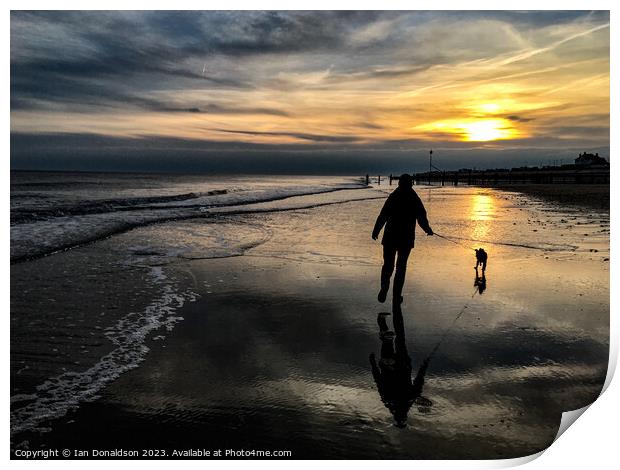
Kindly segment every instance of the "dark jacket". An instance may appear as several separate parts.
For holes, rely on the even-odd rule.
[[[431,234],[432,232],[427,219],[426,211],[421,200],[417,194],[413,189],[398,187],[388,197],[376,221],[373,233],[373,238],[377,238],[384,225],[385,227],[382,244],[398,248],[404,247],[413,248],[415,237],[415,231],[416,221],[427,234]]]

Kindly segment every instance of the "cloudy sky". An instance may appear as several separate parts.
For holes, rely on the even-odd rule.
[[[499,167],[572,159],[582,149],[609,155],[609,16],[608,12],[321,12],[11,12],[11,168],[42,168],[219,171],[365,172],[425,168],[428,149],[433,148],[438,162],[446,168]]]

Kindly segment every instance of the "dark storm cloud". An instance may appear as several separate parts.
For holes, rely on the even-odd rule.
[[[127,96],[118,100],[130,105],[135,105],[136,107],[156,112],[167,113],[190,113],[201,114],[224,115],[238,115],[257,114],[286,117],[290,116],[290,113],[275,108],[255,107],[225,106],[213,103],[209,103],[193,107],[185,107],[152,99],[133,96]]]
[[[428,142],[414,140],[368,143],[349,143],[334,147],[334,143],[315,142],[294,144],[261,144],[233,141],[210,141],[146,136],[139,138],[112,137],[94,134],[39,134],[11,133],[11,170],[53,170],[102,171],[149,171],[187,173],[241,173],[328,174],[380,174],[427,171],[428,165]],[[570,160],[584,150],[598,153],[609,159],[609,147],[583,147],[578,140],[570,143],[562,142],[563,149],[545,148],[503,148],[481,147],[473,143],[433,142],[434,163],[445,169],[466,167],[489,168],[512,166],[537,165],[556,159]],[[549,146],[558,145],[557,141],[551,139],[545,142]]]
[[[383,129],[386,127],[370,122],[360,122],[356,124],[358,127],[367,128],[365,129],[379,130]]]
[[[201,108],[200,112],[215,114],[261,114],[285,117],[292,116],[289,112],[273,108],[255,107],[228,107],[215,104],[209,104]]]
[[[325,82],[329,84],[345,83],[350,82],[359,82],[365,80],[386,80],[404,78],[410,77],[418,73],[429,69],[434,66],[446,62],[445,58],[435,55],[432,59],[418,60],[418,64],[406,67],[399,66],[391,67],[382,67],[380,68],[370,67],[366,70],[358,70],[355,68],[344,69],[336,72],[332,72],[326,77]]]
[[[381,40],[374,39],[366,44],[354,46],[349,40],[351,33],[380,20],[396,21],[402,18],[413,24],[435,18],[434,12],[285,12],[17,12],[11,13],[11,87],[12,103],[21,109],[38,107],[45,101],[69,104],[98,102],[107,105],[122,106],[126,99],[119,89],[139,93],[158,80],[181,80],[187,87],[238,88],[253,87],[252,83],[224,71],[202,73],[199,63],[214,56],[243,57],[273,54],[350,51],[393,48],[406,39],[407,29],[393,27]],[[343,64],[342,76],[334,72],[332,79],[390,78],[409,75],[449,60],[439,53],[416,58],[416,63],[405,67],[357,70]],[[462,18],[508,18],[514,21],[546,23],[583,16],[585,12],[538,12],[534,15],[505,12],[445,12],[446,20]]]
[[[563,135],[570,136],[577,138],[592,138],[609,139],[610,133],[608,128],[603,128],[596,126],[581,126],[576,125],[572,126],[557,126],[547,131],[549,135],[553,135],[559,132]]]
[[[497,10],[483,10],[461,11],[450,11],[450,16],[454,18],[466,19],[488,19],[504,21],[517,25],[526,25],[538,27],[574,21],[587,16],[604,21],[609,19],[608,12],[603,10],[539,10],[535,11]]]
[[[407,40],[411,33],[408,27],[437,19],[437,12],[224,12],[15,12],[11,13],[11,91],[21,103],[33,93],[38,100],[42,95],[35,90],[44,81],[48,90],[59,82],[49,99],[58,100],[65,92],[74,99],[84,88],[80,81],[87,80],[98,81],[97,86],[101,87],[100,99],[105,101],[108,92],[99,81],[116,81],[111,86],[130,85],[139,90],[143,88],[137,78],[160,76],[188,80],[196,85],[218,87],[246,87],[252,85],[230,74],[201,73],[200,68],[191,68],[187,63],[192,60],[203,61],[213,56],[243,57],[260,55],[317,52],[367,51],[371,49],[392,49]],[[584,16],[588,12],[544,12],[528,13],[492,12],[443,12],[444,21],[489,18],[517,22],[549,25],[555,22],[571,20]],[[360,78],[386,78],[408,75],[448,60],[439,51],[421,56],[413,49],[414,63],[407,67],[360,70],[343,68],[345,74],[357,72]],[[356,46],[349,41],[350,34],[376,22],[385,20],[394,21],[394,27],[388,28],[383,36]],[[407,28],[397,26],[406,23]]]
[[[185,81],[187,87],[239,88],[252,87],[250,83],[226,73],[216,74],[189,66],[188,62],[195,60],[200,62],[219,55],[233,57],[335,49],[341,46],[349,27],[371,21],[380,14],[371,12],[312,12],[304,13],[268,12],[250,12],[243,14],[231,12],[150,12],[140,13],[70,12],[13,12],[11,16],[11,87],[12,103],[20,109],[39,107],[42,100],[67,104],[100,102],[104,105],[122,105],[128,98],[118,89],[128,89],[132,92],[139,92],[147,88],[146,83],[175,79]]]
[[[521,116],[515,115],[508,115],[510,116],[506,116],[506,119],[516,122],[529,122],[533,120],[533,118],[526,118]]]
[[[269,136],[290,137],[315,142],[322,142],[345,143],[356,142],[360,140],[360,138],[349,136],[320,135],[296,132],[271,132],[249,131],[232,130],[222,129],[209,129],[214,131],[236,134],[260,136]]]
[[[164,113],[194,113],[239,115],[248,114],[260,114],[285,117],[290,116],[289,112],[274,108],[258,107],[226,106],[214,103],[206,103],[189,107],[123,92],[112,88],[60,78],[54,83],[43,82],[37,86],[34,82],[32,88],[27,88],[25,93],[17,92],[25,90],[17,83],[13,88],[15,92],[11,97],[11,110],[34,110],[39,109],[51,103],[69,105],[73,111],[89,112],[98,107],[116,107],[135,108]]]
[[[351,28],[372,22],[384,13],[378,12],[337,12],[321,11],[307,12],[266,11],[260,12],[150,12],[145,17],[150,27],[189,53],[206,52],[235,56],[277,54],[305,51],[329,50],[343,45],[347,33]]]

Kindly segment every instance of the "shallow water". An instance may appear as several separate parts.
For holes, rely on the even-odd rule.
[[[153,175],[101,173],[27,172],[12,172],[11,177],[11,261],[19,261],[31,259],[104,238],[137,227],[165,221],[210,217],[212,212],[219,213],[228,207],[276,201],[298,195],[314,195],[364,187],[360,178],[327,177],[229,176]]]
[[[418,188],[435,231],[455,242],[419,233],[410,260],[404,294],[402,331],[394,327],[390,304],[376,303],[381,247],[369,235],[383,200],[343,202],[323,194],[257,208],[259,214],[241,206],[211,220],[193,220],[142,227],[94,244],[19,266],[12,280],[13,339],[26,325],[24,318],[39,319],[30,297],[19,294],[22,286],[49,282],[48,296],[59,285],[48,276],[56,269],[105,261],[105,267],[93,272],[92,283],[99,283],[101,292],[87,291],[88,281],[67,276],[73,301],[99,303],[99,310],[80,311],[85,336],[94,331],[101,344],[100,357],[116,349],[107,336],[95,331],[95,317],[104,330],[124,321],[128,307],[153,328],[139,330],[140,321],[125,323],[127,333],[144,333],[134,345],[146,348],[123,375],[105,375],[103,380],[75,384],[67,390],[87,397],[75,406],[66,406],[55,420],[33,419],[41,433],[22,429],[14,435],[14,444],[35,447],[42,445],[173,448],[290,449],[296,457],[375,458],[487,458],[523,456],[545,448],[554,438],[562,411],[582,407],[597,397],[606,374],[609,332],[609,214],[558,207],[523,195],[478,188]],[[12,426],[28,414],[18,412],[30,403],[38,405],[31,417],[60,404],[40,399],[34,386],[56,370],[12,347],[15,371],[11,378],[15,402]],[[398,384],[415,379],[424,363],[422,389],[408,397],[407,427],[397,427],[391,411],[384,405],[371,369],[371,353],[379,365],[398,376]],[[186,303],[182,308],[170,300],[169,329],[144,314],[152,303],[164,298],[168,289]],[[484,292],[474,287],[474,247],[483,246],[490,255]],[[66,341],[63,368],[70,370],[81,340]],[[97,366],[97,355],[80,357],[82,374]],[[36,336],[23,343],[53,359],[53,351],[36,345]],[[376,189],[355,191],[356,200],[381,196]],[[75,330],[61,319],[55,325],[62,333]],[[133,271],[121,289],[116,275]],[[152,280],[153,269],[160,269],[166,279]],[[115,310],[108,295],[117,291]],[[40,275],[35,281],[31,276],[35,266]]]

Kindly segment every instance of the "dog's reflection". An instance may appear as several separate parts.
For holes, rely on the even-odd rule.
[[[432,402],[421,396],[424,384],[424,379],[430,360],[430,356],[423,361],[415,377],[412,382],[412,370],[411,359],[408,354],[405,338],[403,317],[400,305],[395,305],[393,309],[393,319],[394,331],[389,330],[387,323],[388,313],[380,313],[377,318],[381,342],[381,356],[378,363],[374,353],[370,353],[370,362],[374,379],[383,403],[389,410],[394,418],[396,426],[406,428],[408,412],[415,402],[420,412],[428,412]]]

